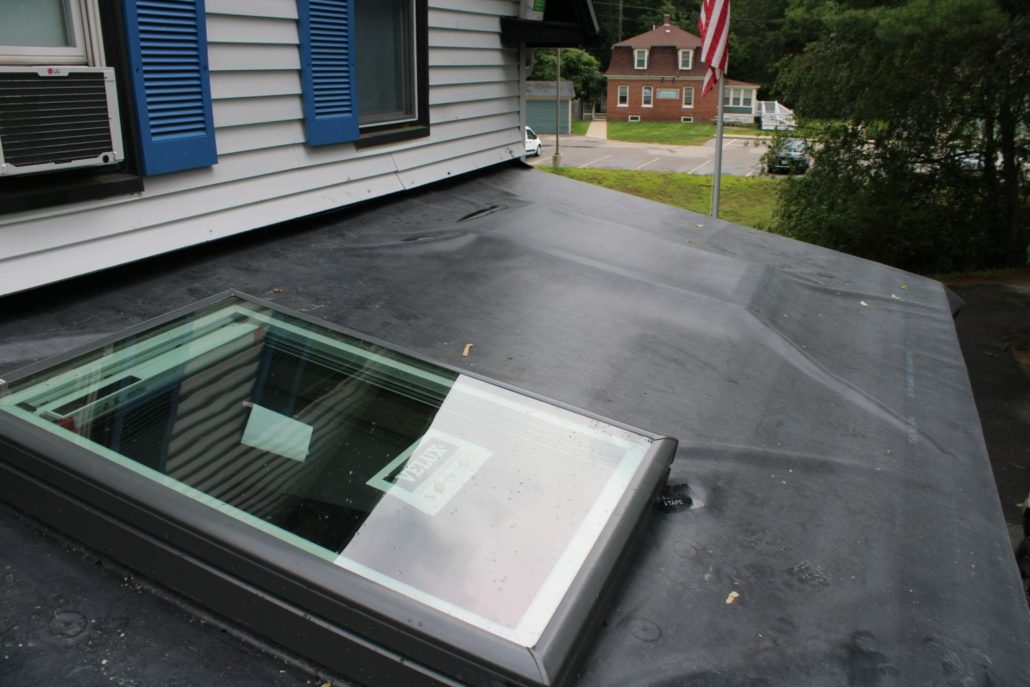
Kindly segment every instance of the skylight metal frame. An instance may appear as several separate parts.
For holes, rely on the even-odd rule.
[[[111,335],[57,357],[30,365],[0,380],[0,398],[13,385],[42,376],[51,369],[186,316],[197,314],[235,299],[390,350],[454,374],[460,374],[651,439],[652,444],[535,646],[527,648],[408,598],[214,508],[198,508],[196,500],[110,461],[97,459],[96,453],[6,412],[0,412],[0,498],[221,615],[329,669],[368,684],[422,684],[499,683],[547,686],[568,684],[574,677],[577,665],[653,512],[654,497],[664,483],[677,443],[446,364],[285,307],[230,290]]]

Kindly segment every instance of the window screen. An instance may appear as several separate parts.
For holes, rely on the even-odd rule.
[[[415,120],[417,113],[415,27],[414,0],[377,0],[377,2],[355,2],[356,22],[356,58],[358,78],[358,97],[361,125],[399,123]]]

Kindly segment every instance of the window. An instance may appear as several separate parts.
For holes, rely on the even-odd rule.
[[[644,86],[642,90],[642,107],[653,107],[653,86]]]
[[[15,107],[0,113],[1,147],[33,145],[39,162],[54,165],[49,171],[121,163],[122,127],[115,97],[98,106],[98,94],[86,91],[86,81],[105,82],[129,94],[135,104],[135,135],[143,175],[152,175],[212,165],[217,161],[207,66],[206,24],[203,0],[143,3],[123,2],[123,32],[108,39],[115,45],[123,39],[128,64],[107,66],[100,39],[101,23],[112,24],[101,20],[101,9],[110,14],[115,3],[75,0],[0,0],[0,61],[14,60],[19,66],[6,67],[5,89],[23,102],[20,113]],[[26,112],[46,113],[26,128],[23,124]],[[99,134],[108,140],[98,150],[90,140]],[[78,94],[73,90],[77,82],[84,88]],[[120,50],[111,50],[115,63]],[[53,145],[59,139],[64,147]]]
[[[0,63],[47,68],[39,72],[40,77],[21,97],[32,98],[32,92],[47,93],[46,101],[32,104],[36,112],[45,107],[48,115],[39,119],[37,129],[59,123],[61,129],[49,134],[70,141],[81,139],[98,126],[80,126],[96,106],[83,107],[78,101],[74,112],[67,110],[67,101],[58,95],[59,85],[99,78],[127,83],[135,104],[136,130],[140,165],[145,176],[213,165],[217,161],[207,64],[206,14],[203,0],[140,3],[127,1],[121,3],[123,24],[110,39],[125,41],[125,56],[129,64],[108,67],[100,40],[102,9],[108,25],[115,21],[111,3],[93,0],[0,0]],[[121,163],[122,127],[112,98],[100,113],[113,150],[99,158],[103,164]],[[86,159],[76,160],[77,150],[60,151],[51,161],[44,158],[46,151],[56,146],[38,144],[40,163],[53,163],[55,173],[73,166],[99,166]],[[29,134],[7,123],[3,147]],[[118,48],[110,49],[113,62],[118,62]],[[21,74],[20,81],[32,80],[33,76]],[[4,69],[9,74],[20,68],[15,66]]]
[[[631,122],[640,122],[642,118],[638,115],[629,115],[628,117],[628,121]]]
[[[617,105],[620,107],[627,107],[629,99],[629,90],[628,85],[620,85],[618,88],[618,98]]]
[[[161,2],[82,0],[0,0],[0,69],[3,73],[2,100],[19,107],[0,106],[0,145],[7,163],[0,192],[0,213],[23,211],[143,191],[142,176],[210,166],[217,161],[209,83],[204,0],[165,0]],[[26,118],[45,109],[53,116]]]
[[[50,0],[16,1],[4,0],[0,5],[3,20],[0,24],[0,62],[10,64],[36,64],[55,63],[64,65],[89,63],[80,1],[76,0]]]
[[[692,108],[694,105],[694,87],[684,87],[682,97],[682,108]]]
[[[634,52],[634,68],[640,70],[647,69],[648,63],[648,50],[644,49],[636,49]]]
[[[692,63],[693,49],[685,49],[679,51],[679,70],[692,70]]]
[[[419,65],[415,37],[415,0],[378,0],[374,2],[355,2],[355,28],[356,62],[359,120],[362,128],[404,125],[414,122],[418,119],[419,94],[417,86]]]
[[[302,61],[302,77],[307,138],[309,146],[355,141],[358,147],[424,136],[429,134],[428,81],[427,0],[383,0],[379,2],[354,2],[350,0],[301,0],[298,12]]]
[[[753,97],[754,93],[753,89],[737,88],[727,88],[724,95],[724,106],[731,107],[742,107],[751,108],[753,104]]]
[[[473,684],[495,684],[493,669],[515,677],[519,684],[547,685],[535,663],[522,660],[528,646],[559,674],[574,674],[579,638],[603,617],[598,590],[622,564],[675,451],[675,441],[616,426],[476,377],[411,357],[318,322],[237,295],[219,296],[117,336],[35,376],[10,379],[0,400],[0,496],[18,495],[9,464],[35,477],[60,473],[67,517],[51,523],[102,541],[117,531],[113,555],[145,562],[160,581],[182,589],[206,587],[197,580],[217,575],[219,583],[196,599],[309,656],[312,636],[339,638],[339,660],[326,666],[374,684],[424,683],[428,668]],[[54,442],[51,451],[15,456],[6,443],[42,433]],[[77,527],[84,502],[105,524],[101,527]],[[405,659],[415,646],[416,669],[408,670]],[[377,653],[373,661],[354,660],[355,652]],[[296,624],[317,626],[319,634],[298,632]],[[411,627],[426,628],[414,644]],[[280,622],[289,606],[289,630]],[[458,658],[451,646],[470,649]]]

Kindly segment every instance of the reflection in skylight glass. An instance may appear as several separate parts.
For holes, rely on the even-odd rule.
[[[459,374],[243,300],[230,299],[10,385],[0,400],[0,411],[11,413],[116,463],[362,577],[489,632],[527,647],[537,642],[640,465],[653,440],[466,375]]]

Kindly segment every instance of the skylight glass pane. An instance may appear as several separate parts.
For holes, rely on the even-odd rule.
[[[319,558],[500,638],[528,647],[537,643],[640,468],[653,439],[242,299],[230,298],[0,388],[0,409],[90,451],[96,460],[112,462]]]

